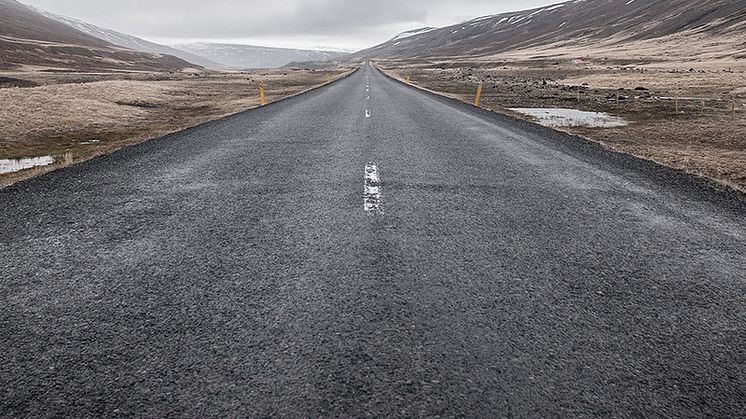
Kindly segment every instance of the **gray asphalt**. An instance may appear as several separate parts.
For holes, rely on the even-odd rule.
[[[746,417],[746,201],[743,196],[654,164],[607,151],[577,138],[420,92],[366,67],[348,78],[306,94],[153,141],[0,190],[0,417],[350,417],[373,416],[515,417]],[[365,166],[377,164],[381,190],[379,210],[367,213],[363,207]]]

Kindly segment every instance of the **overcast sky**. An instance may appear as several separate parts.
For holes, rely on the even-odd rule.
[[[196,41],[233,42],[268,46],[310,48],[325,46],[342,49],[363,49],[380,43],[403,31],[426,26],[444,26],[479,16],[526,9],[557,3],[562,0],[376,0],[368,1],[346,0],[33,0],[19,0],[58,14],[76,18],[101,26],[163,43],[175,43]]]

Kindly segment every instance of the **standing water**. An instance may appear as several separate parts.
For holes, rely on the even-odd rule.
[[[580,127],[603,128],[609,128],[626,126],[627,122],[622,118],[601,112],[594,112],[582,111],[574,109],[552,108],[511,108],[513,111],[533,117],[539,124],[550,127]]]

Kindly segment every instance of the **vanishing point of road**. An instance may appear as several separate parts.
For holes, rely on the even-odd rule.
[[[542,127],[479,110],[411,88],[365,66],[351,76],[315,91],[152,141],[0,190],[0,417],[267,417],[453,416],[462,417],[746,417],[746,199],[688,176]]]

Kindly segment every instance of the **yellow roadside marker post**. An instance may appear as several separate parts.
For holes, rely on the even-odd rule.
[[[262,81],[260,81],[260,103],[262,107],[265,106],[265,91],[264,82]]]
[[[483,85],[483,84],[481,81],[478,85],[475,99],[474,104],[475,107],[479,107],[480,102],[482,93]]]

